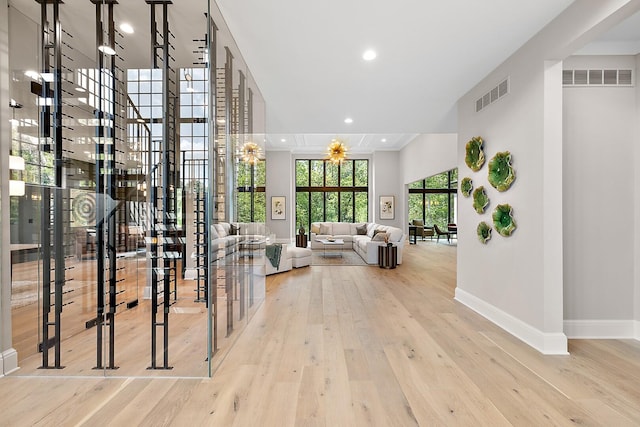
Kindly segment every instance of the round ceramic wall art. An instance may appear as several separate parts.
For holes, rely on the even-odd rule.
[[[493,221],[495,228],[499,234],[506,237],[510,236],[517,227],[514,219],[512,215],[512,207],[508,204],[499,204],[494,210],[492,215]]]
[[[515,172],[511,164],[511,153],[508,151],[497,153],[490,161],[488,167],[488,179],[491,185],[499,191],[503,192],[509,189],[515,179]]]
[[[462,195],[465,197],[469,197],[473,188],[473,183],[471,179],[472,178],[466,177],[461,180],[461,182],[460,187]]]
[[[466,150],[465,163],[471,170],[475,172],[479,171],[482,167],[485,161],[485,157],[483,149],[483,139],[480,137],[473,137],[466,145]]]
[[[486,244],[488,240],[492,239],[491,238],[491,235],[492,229],[489,224],[483,221],[478,224],[477,229],[477,235],[481,243]]]
[[[473,191],[473,206],[477,213],[482,214],[485,210],[489,203],[489,199],[487,195],[483,186],[480,186]]]

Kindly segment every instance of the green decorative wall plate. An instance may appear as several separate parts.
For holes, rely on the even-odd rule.
[[[480,186],[473,191],[473,206],[477,213],[481,214],[485,212],[485,210],[489,203],[489,199],[487,195],[483,186]]]
[[[517,227],[514,219],[512,215],[512,207],[508,204],[499,204],[495,209],[492,215],[494,225],[499,234],[506,237],[510,236]]]
[[[490,161],[488,167],[488,179],[491,185],[499,191],[502,192],[508,190],[514,181],[515,179],[515,171],[511,164],[511,153],[508,151],[497,153]]]
[[[471,179],[472,178],[466,177],[461,180],[460,188],[461,192],[464,197],[469,197],[473,188],[473,183]]]
[[[481,169],[485,161],[485,157],[483,149],[483,139],[480,137],[473,137],[466,145],[466,151],[465,162],[468,167],[473,171],[477,172]]]
[[[489,224],[483,221],[478,224],[477,229],[477,235],[481,243],[486,244],[488,240],[492,239],[491,238],[491,235],[492,229]]]

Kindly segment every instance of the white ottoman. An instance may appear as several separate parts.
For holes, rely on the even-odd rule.
[[[298,268],[307,266],[311,265],[312,255],[312,250],[309,248],[304,248],[292,246],[288,246],[288,252],[290,255],[293,268]]]

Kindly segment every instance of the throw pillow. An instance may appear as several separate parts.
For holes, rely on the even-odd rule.
[[[379,229],[375,229],[373,233],[372,239],[373,241],[373,237],[374,239],[376,235],[382,233],[387,233],[383,230]]]
[[[360,226],[356,226],[356,229],[357,235],[366,235],[367,229],[366,224],[364,224]]]
[[[210,229],[211,231],[211,239],[219,239],[220,237],[214,225],[211,225]]]
[[[423,227],[424,225],[423,220],[418,220],[414,219],[413,221],[413,225],[416,226],[418,226]]]
[[[240,233],[240,227],[239,225],[237,226],[233,224],[230,224],[230,235],[239,235]]]
[[[376,233],[372,239],[372,241],[385,241],[387,234],[383,231]]]
[[[312,224],[311,227],[311,233],[318,234],[320,234],[320,226],[317,224]]]
[[[330,235],[331,233],[331,228],[329,225],[325,224],[320,224],[320,235]]]
[[[219,237],[225,237],[228,235],[226,231],[222,225],[220,224],[214,224],[215,228],[218,233]]]

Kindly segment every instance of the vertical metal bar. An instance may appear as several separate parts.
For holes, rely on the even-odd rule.
[[[61,26],[59,14],[59,2],[55,1],[53,5],[54,21],[54,128],[55,154],[55,177],[56,189],[54,197],[54,235],[53,242],[55,246],[55,361],[55,368],[62,368],[61,363],[61,318],[63,299],[63,288],[65,280],[64,235],[64,224],[63,217],[64,213],[62,188],[63,184],[63,174],[62,119],[62,69],[61,36]]]
[[[99,123],[96,127],[95,161],[96,203],[96,265],[97,263],[96,273],[96,369],[103,369],[103,339],[104,317],[104,251],[103,224],[100,219],[103,218],[104,211],[103,196],[104,180],[102,172],[104,167],[103,158],[103,137],[103,129],[101,126],[103,115],[98,104],[94,114]],[[100,2],[96,2],[96,70],[98,82],[98,100],[102,102],[103,96],[103,84],[102,80],[103,60],[103,54],[98,48],[103,42],[102,10]]]
[[[46,185],[43,189],[41,228],[42,242],[41,242],[43,266],[43,281],[42,322],[42,342],[41,346],[42,356],[42,368],[49,368],[49,317],[51,310],[51,206],[51,188]],[[49,56],[48,52],[49,36],[49,26],[47,18],[47,6],[45,2],[41,2],[41,72],[48,72],[49,68]],[[45,150],[49,143],[48,139],[50,136],[50,112],[46,101],[40,109],[40,129],[41,145],[46,140]],[[48,83],[43,80],[41,98],[45,100],[48,95]]]
[[[225,219],[230,222],[233,221],[233,215],[234,211],[233,207],[232,198],[234,191],[233,155],[232,132],[233,85],[233,56],[229,48],[225,46],[226,55],[225,68],[225,169]]]
[[[150,214],[148,217],[151,239],[150,249],[151,255],[151,325],[151,369],[156,369],[157,329],[157,321],[158,299],[157,284],[158,280],[157,267],[158,263],[157,254],[157,240],[158,236],[156,224],[157,206],[157,189],[155,179],[151,179],[148,189],[150,197]],[[156,54],[157,44],[157,28],[155,4],[150,3],[151,47],[150,56],[153,69],[157,68],[157,58]],[[157,170],[153,164],[153,157],[152,152],[153,148],[153,135],[150,136],[149,143],[149,176],[152,177],[152,169],[153,167],[155,171],[153,175],[157,180]]]
[[[213,222],[213,210],[217,208],[216,202],[218,194],[217,183],[218,154],[216,117],[217,105],[216,99],[217,77],[217,59],[216,55],[217,45],[217,28],[211,16],[207,13],[208,20],[207,35],[207,61],[209,77],[208,92],[208,115],[209,119],[208,159],[207,167],[209,184],[206,195],[207,201],[205,211],[205,236],[207,257],[205,261],[206,271],[206,282],[209,308],[208,327],[209,334],[208,339],[208,375],[212,376],[212,358],[217,349],[217,329],[218,325],[217,312],[218,303],[217,298],[217,268],[215,259],[212,255],[212,246],[209,240],[209,228]]]
[[[108,233],[107,248],[109,259],[109,310],[107,317],[109,332],[109,356],[108,369],[115,369],[115,316],[117,304],[116,297],[117,293],[116,284],[117,263],[116,254],[116,209],[112,205],[108,214],[109,219],[107,229]],[[107,168],[108,172],[107,177],[107,192],[112,203],[116,201],[117,176],[115,172],[116,164],[116,140],[117,132],[115,108],[116,94],[116,66],[115,68],[116,55],[109,57],[110,63],[110,73],[109,77],[111,97],[107,106],[106,116],[109,118],[109,133],[106,140],[110,140],[111,144],[108,145]],[[115,49],[114,6],[114,2],[108,3],[108,33],[110,46]]]
[[[169,80],[169,38],[168,15],[168,7],[167,3],[162,3],[163,17],[163,122],[163,204],[163,220],[164,226],[163,253],[166,254],[169,246],[166,237],[171,224],[169,220],[169,215],[171,211],[170,188],[171,181],[170,142],[170,112],[169,105],[170,99]],[[164,294],[163,309],[164,367],[165,369],[169,367],[168,357],[169,321],[171,273],[167,267],[168,261],[164,258]]]

